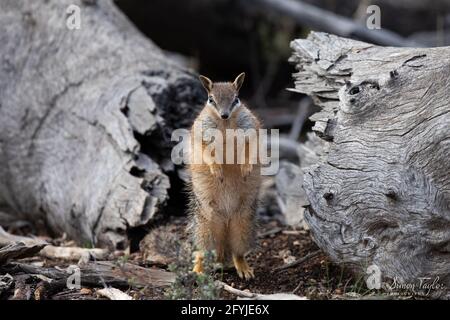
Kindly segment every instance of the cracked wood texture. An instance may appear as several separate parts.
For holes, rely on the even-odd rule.
[[[450,47],[424,49],[381,47],[322,33],[311,33],[307,39],[294,40],[291,44],[293,52],[291,60],[296,66],[294,90],[311,96],[322,109],[310,118],[316,123],[312,130],[316,133],[300,150],[308,155],[308,161],[303,165],[304,177],[303,185],[310,203],[305,212],[305,218],[316,242],[336,262],[349,264],[364,272],[369,265],[376,264],[387,283],[395,278],[404,283],[418,283],[420,277],[439,277],[439,283],[446,285],[447,290],[436,290],[435,295],[448,294],[450,285]]]
[[[0,0],[0,203],[8,207],[11,215],[37,223],[41,221],[56,233],[65,232],[80,243],[119,247],[128,246],[127,231],[147,224],[156,213],[162,211],[167,201],[170,184],[167,173],[174,170],[170,160],[170,133],[175,128],[189,126],[202,99],[203,91],[192,74],[167,59],[159,48],[139,33],[111,1],[94,1],[52,0],[46,1]],[[67,9],[73,3],[80,7],[81,29],[70,30],[66,25]]]

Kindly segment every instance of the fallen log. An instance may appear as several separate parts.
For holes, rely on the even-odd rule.
[[[68,261],[78,261],[81,259],[88,261],[92,258],[96,260],[101,260],[106,258],[108,254],[108,250],[99,248],[91,248],[69,247],[60,247],[56,246],[48,245],[39,252],[40,256],[51,259],[56,259]]]
[[[356,269],[365,272],[367,267],[374,264],[379,268],[383,279],[388,283],[394,279],[402,283],[418,284],[422,276],[437,280],[445,287],[432,293],[438,295],[447,295],[450,286],[450,164],[448,160],[450,150],[450,47],[424,49],[381,47],[322,33],[311,33],[307,39],[294,40],[291,44],[293,52],[291,60],[296,66],[294,90],[311,96],[322,110],[311,117],[315,124],[313,130],[317,135],[308,145],[309,155],[306,167],[302,162],[304,174],[303,187],[310,203],[304,214],[316,243],[336,262],[352,264]]]
[[[301,1],[291,0],[251,0],[249,1],[242,1],[242,4],[248,8],[256,7],[256,10],[265,9],[265,12],[270,13],[276,12],[285,16],[290,17],[301,25],[307,26],[313,29],[329,32],[342,36],[353,37],[383,45],[410,46],[414,45],[418,46],[421,44],[410,40],[406,39],[394,32],[384,29],[377,29],[371,30],[361,23],[356,22],[351,19],[313,5]]]
[[[0,265],[4,264],[11,260],[16,259],[21,259],[33,256],[37,254],[41,249],[47,245],[44,243],[31,243],[27,244],[22,242],[18,242],[16,243],[12,243],[0,248]]]
[[[27,237],[15,235],[5,231],[1,225],[0,227],[0,247],[2,247],[16,243],[20,242],[28,244],[43,243],[45,242],[41,240],[29,237]]]
[[[14,218],[42,223],[55,233],[66,233],[80,244],[123,248],[127,246],[129,230],[148,224],[156,213],[162,213],[169,197],[169,174],[175,172],[170,160],[170,134],[173,129],[189,126],[204,93],[194,76],[165,57],[160,49],[139,33],[111,1],[85,1],[57,0],[29,2],[25,1],[3,0],[0,15],[0,58],[0,204],[8,206]],[[78,5],[81,24],[79,29],[68,28],[69,19],[75,19],[69,8],[73,4]]]
[[[7,232],[0,226],[0,247],[15,245],[16,248],[27,246],[32,253],[34,247],[39,246],[42,248],[37,252],[41,256],[51,259],[57,259],[69,261],[78,261],[83,258],[84,260],[88,261],[92,258],[99,260],[105,259],[109,252],[108,250],[99,248],[86,248],[65,246],[65,247],[51,245],[40,239],[14,235]]]
[[[173,283],[175,279],[175,274],[158,268],[146,268],[130,263],[117,264],[109,261],[98,261],[85,264],[79,266],[80,284],[85,287],[93,288],[104,287],[127,288],[131,287],[141,289],[147,286],[158,287],[166,287]],[[50,267],[40,267],[28,264],[14,262],[0,266],[0,272],[9,274],[14,277],[28,275],[38,275],[42,278],[47,279],[47,283],[51,282],[52,286],[60,288],[66,286],[68,278],[74,274],[73,269],[65,269]]]

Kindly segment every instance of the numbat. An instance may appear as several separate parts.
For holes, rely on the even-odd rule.
[[[206,250],[215,250],[218,262],[226,265],[232,260],[239,276],[246,279],[254,278],[254,271],[248,264],[244,255],[250,250],[255,237],[256,221],[256,205],[261,180],[260,165],[250,157],[251,143],[256,143],[245,136],[240,148],[236,142],[243,130],[256,132],[256,140],[260,126],[260,122],[240,100],[238,94],[244,80],[245,74],[241,73],[233,82],[222,82],[214,83],[204,75],[199,77],[208,94],[208,99],[203,109],[195,120],[191,130],[191,142],[189,155],[191,159],[200,156],[201,164],[192,159],[189,166],[191,177],[191,209],[192,221],[191,228],[198,251],[196,251],[194,272],[203,272],[203,257]],[[208,155],[205,150],[211,141],[220,138],[224,160],[227,147],[232,147],[233,153],[231,158],[227,157],[226,161],[216,161],[217,150]],[[201,129],[201,139],[193,139],[196,129]],[[227,141],[229,132],[238,135]]]

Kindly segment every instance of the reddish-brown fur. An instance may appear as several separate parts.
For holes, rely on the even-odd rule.
[[[208,250],[215,250],[219,262],[225,263],[231,257],[239,276],[248,279],[254,276],[253,269],[246,263],[245,254],[250,250],[254,237],[256,220],[255,215],[257,197],[261,179],[259,165],[249,163],[247,151],[245,164],[214,164],[211,158],[205,159],[207,163],[188,165],[192,179],[191,188],[193,221],[192,226],[193,232],[199,252],[196,257],[194,271],[202,272],[203,251]],[[237,95],[243,80],[242,74],[232,83],[212,83],[208,78],[201,78],[209,96],[215,99],[213,103],[207,103],[194,122],[193,128],[197,125],[204,128],[213,127],[223,133],[225,138],[225,129],[238,129],[240,124],[244,123],[248,127],[258,130],[261,124],[242,102],[230,112],[228,120],[221,119],[221,112],[227,112],[227,107]],[[205,140],[196,141],[192,139],[190,159],[194,156],[193,151],[198,152],[206,146]],[[196,143],[201,144],[201,148],[194,148]],[[223,140],[224,147],[226,147],[226,139]]]

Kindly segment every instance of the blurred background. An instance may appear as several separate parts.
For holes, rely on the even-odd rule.
[[[310,103],[299,107],[300,95],[286,90],[293,87],[292,74],[295,68],[287,62],[291,53],[289,45],[291,40],[306,37],[311,30],[327,32],[382,45],[405,46],[409,45],[428,47],[450,45],[450,0],[273,0],[115,0],[118,6],[140,30],[177,61],[215,80],[230,80],[244,70],[247,74],[246,84],[242,90],[242,96],[263,120],[267,127],[275,127],[302,140],[311,125],[307,119],[314,107]],[[366,22],[369,16],[366,9],[371,5],[377,5],[380,9],[381,35],[379,30],[370,30],[366,28]],[[296,115],[300,126],[291,127]]]

